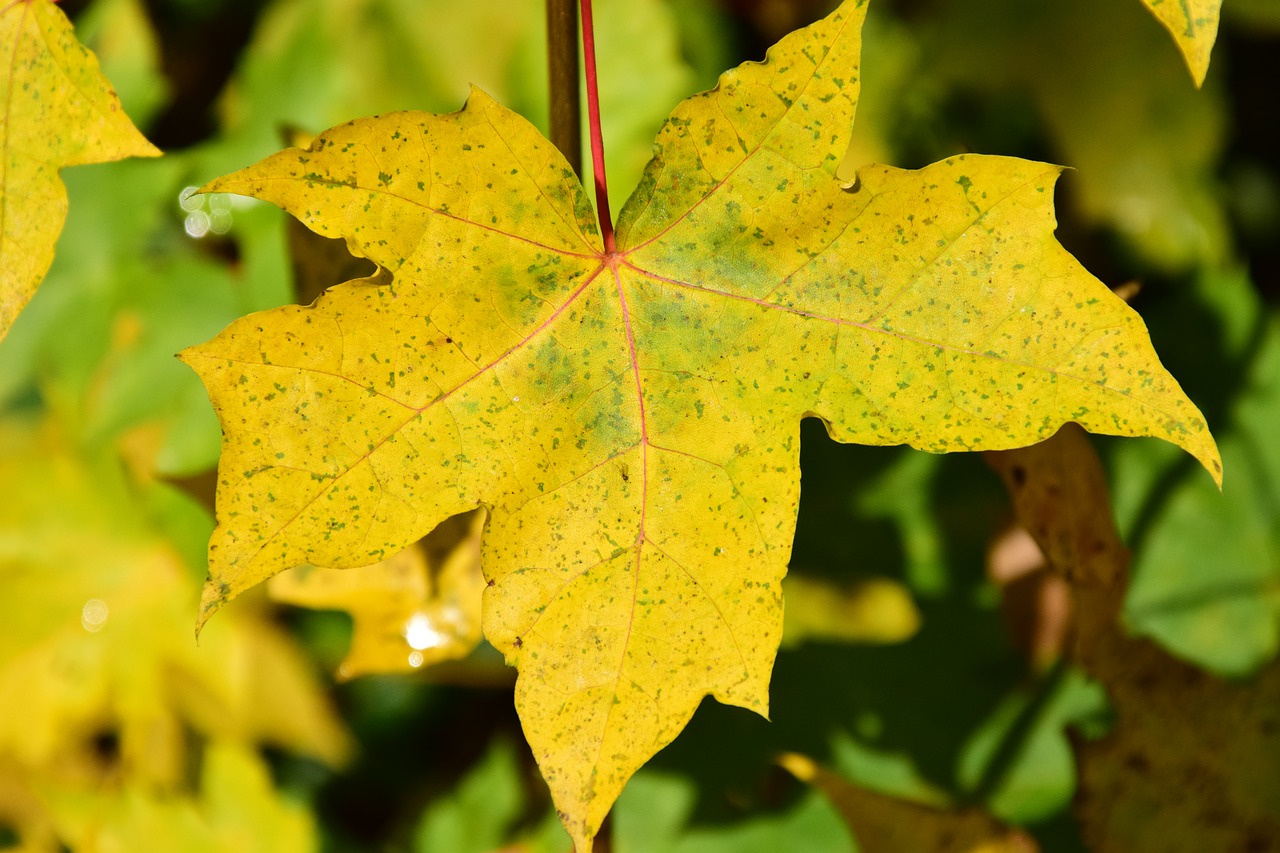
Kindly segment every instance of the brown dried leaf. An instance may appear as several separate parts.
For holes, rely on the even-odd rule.
[[[1114,524],[1101,465],[1083,432],[1069,425],[1046,442],[1024,449],[989,453],[988,460],[1006,481],[1020,522],[1028,528],[1053,566],[1070,582],[1077,598],[1076,659],[1088,674],[1106,685],[1118,720],[1107,737],[1077,747],[1082,776],[1075,809],[1091,851],[1105,853],[1155,850],[1182,853],[1236,850],[1263,853],[1280,849],[1280,665],[1272,664],[1249,683],[1228,682],[1175,659],[1152,642],[1128,636],[1117,620],[1128,579],[1128,556]]]
[[[1038,853],[1038,845],[1025,833],[1002,824],[984,812],[974,809],[940,809],[881,794],[857,785],[822,767],[806,756],[791,753],[780,756],[779,763],[799,779],[820,789],[836,808],[855,835],[862,853],[906,853],[910,851],[929,851],[933,853]]]

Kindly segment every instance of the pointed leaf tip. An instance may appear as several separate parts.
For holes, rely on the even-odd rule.
[[[211,577],[206,582],[202,589],[195,629],[197,640],[206,624],[234,595],[226,583],[215,583]]]
[[[1197,88],[1201,87],[1207,74],[1212,50],[1218,32],[1222,0],[1180,0],[1174,3],[1167,0],[1141,0],[1144,4],[1170,34],[1182,55]]]

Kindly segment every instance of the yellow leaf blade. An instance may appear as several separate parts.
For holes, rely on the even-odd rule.
[[[157,156],[161,153],[142,137],[123,112],[116,95],[99,72],[95,56],[76,41],[67,17],[50,0],[13,0],[0,6],[0,340],[5,336],[19,312],[27,304],[52,262],[55,242],[65,220],[67,201],[58,171],[65,166],[116,160],[131,156]]]
[[[476,87],[462,110],[445,116],[412,111],[350,122],[320,134],[307,149],[290,148],[245,169],[210,182],[200,192],[238,193],[268,201],[288,211],[321,235],[346,238],[353,254],[394,272],[435,275],[462,267],[461,260],[509,245],[516,251],[539,250],[577,257],[598,255],[601,246],[590,205],[563,157],[523,118],[498,104]]]
[[[1183,56],[1197,87],[1203,84],[1208,69],[1212,48],[1216,39],[1222,0],[1143,0],[1144,4],[1168,31],[1173,38]]]

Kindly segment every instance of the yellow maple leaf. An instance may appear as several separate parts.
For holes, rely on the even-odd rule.
[[[782,630],[782,586],[796,521],[800,419],[817,415],[838,441],[912,446],[936,452],[1017,447],[1047,436],[1070,419],[1102,433],[1161,436],[1188,449],[1218,478],[1221,461],[1200,413],[1159,363],[1139,316],[1078,264],[1053,237],[1052,191],[1059,167],[1001,157],[959,156],[916,171],[867,166],[850,186],[834,174],[853,124],[864,3],[849,0],[827,18],[780,41],[765,60],[725,73],[716,89],[679,104],[658,135],[655,157],[620,216],[615,245],[602,240],[584,191],[559,154],[528,123],[476,90],[461,112],[442,116],[411,112],[352,122],[207,186],[278,203],[318,233],[339,238],[393,276],[391,285],[355,282],[333,289],[314,304],[251,315],[181,357],[201,374],[225,427],[217,515],[199,624],[237,593],[295,564],[353,567],[386,559],[448,516],[486,505],[484,634],[520,670],[515,697],[525,731],[577,850],[585,852],[626,779],[681,731],[705,695],[766,714],[768,680]]]
[[[0,125],[0,340],[4,337],[50,267],[67,208],[65,189],[57,174],[61,167],[122,159],[129,156],[157,156],[161,153],[139,133],[121,109],[118,98],[99,72],[95,56],[76,41],[67,17],[49,0],[0,0]]]

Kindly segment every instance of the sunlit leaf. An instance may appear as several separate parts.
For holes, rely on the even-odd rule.
[[[96,58],[76,41],[65,15],[49,0],[8,0],[0,9],[0,138],[0,340],[5,335],[47,271],[66,215],[66,195],[57,171],[66,166],[115,160],[131,156],[157,156],[160,152],[147,142],[124,114],[113,91],[99,73]]]
[[[799,421],[816,413],[839,441],[909,445],[936,452],[1014,447],[1045,437],[1069,419],[1101,433],[1159,436],[1186,448],[1218,478],[1218,455],[1199,412],[1158,362],[1138,315],[1079,265],[1053,238],[1052,190],[1059,168],[1001,157],[957,157],[917,171],[867,166],[851,187],[833,174],[848,141],[856,96],[862,7],[849,1],[828,18],[779,42],[766,62],[729,71],[718,88],[680,104],[657,137],[657,156],[619,217],[616,248],[602,244],[585,193],[558,153],[526,122],[477,90],[456,114],[403,113],[349,123],[206,187],[270,200],[392,273],[391,286],[354,283],[331,290],[311,308],[290,307],[245,318],[182,357],[202,375],[225,427],[218,514],[200,623],[239,592],[295,564],[352,567],[386,559],[448,516],[485,504],[491,512],[484,553],[486,637],[521,670],[515,694],[523,726],[575,844],[584,852],[628,776],[679,733],[704,695],[766,713],[768,677],[781,634],[781,589],[796,519]]]

